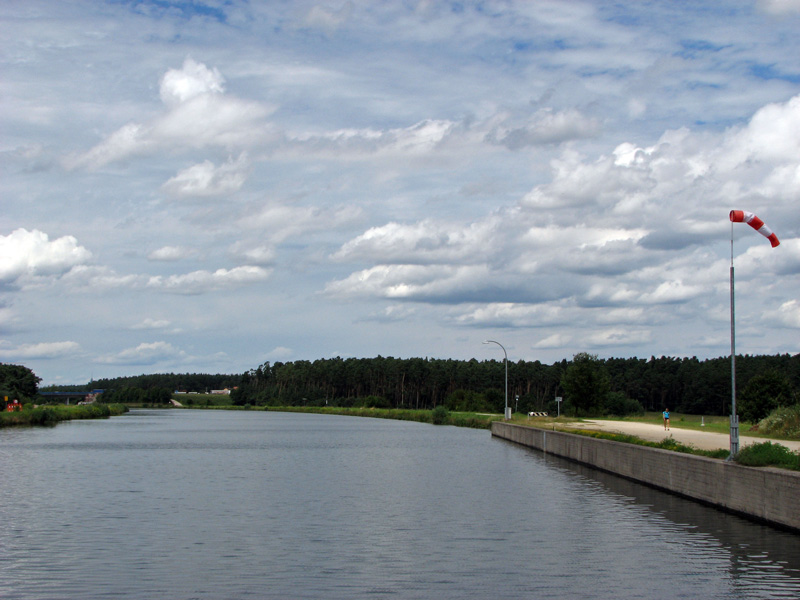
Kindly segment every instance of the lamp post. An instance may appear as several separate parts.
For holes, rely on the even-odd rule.
[[[502,348],[504,353],[505,371],[505,400],[504,419],[508,420],[510,417],[508,410],[508,367],[507,354],[506,350],[504,346],[498,342],[493,340],[487,340],[482,343],[487,344],[492,343],[496,344]]]

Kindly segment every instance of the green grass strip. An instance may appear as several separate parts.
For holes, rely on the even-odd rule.
[[[0,413],[0,427],[27,426],[53,426],[60,422],[79,419],[90,419],[107,418],[111,416],[117,416],[128,412],[128,408],[121,404],[90,404],[92,405],[70,406],[63,405],[49,406],[41,406],[34,408],[27,408],[21,411]]]

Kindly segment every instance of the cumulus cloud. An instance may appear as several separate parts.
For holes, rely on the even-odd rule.
[[[343,279],[329,282],[325,287],[325,293],[338,298],[364,298],[375,297],[389,300],[452,304],[475,302],[489,302],[499,300],[539,302],[553,299],[563,293],[564,282],[558,282],[550,286],[539,286],[520,281],[509,273],[493,272],[487,264],[466,265],[448,264],[421,265],[413,264],[391,264],[376,266],[356,272]]]
[[[269,203],[243,218],[236,224],[243,230],[257,230],[259,235],[266,236],[272,244],[277,244],[287,240],[296,238],[307,233],[330,230],[356,220],[361,213],[361,208],[354,206],[296,206],[277,203]],[[267,248],[262,247],[261,253],[270,252]],[[240,242],[236,247],[242,247]]]
[[[745,126],[727,129],[715,137],[683,129],[666,132],[653,146],[640,147],[622,142],[607,155],[590,160],[569,149],[551,163],[552,181],[536,186],[517,206],[467,224],[426,219],[410,223],[391,222],[371,228],[342,245],[331,257],[336,261],[373,264],[326,286],[326,293],[421,302],[463,302],[478,298],[491,298],[496,302],[460,318],[462,324],[483,322],[509,326],[536,322],[537,311],[513,304],[524,298],[533,306],[557,298],[585,308],[602,307],[618,310],[685,304],[698,301],[709,293],[709,282],[726,268],[711,249],[729,237],[728,211],[739,204],[759,210],[752,200],[762,198],[763,186],[780,175],[782,181],[800,179],[800,128],[800,96],[759,110]],[[785,217],[776,227],[787,230],[780,253],[772,254],[768,244],[753,236],[737,260],[743,275],[763,278],[768,271],[783,276],[800,273],[800,242],[788,233],[800,229],[800,220],[793,200],[775,198],[771,214]],[[576,275],[566,285],[564,272]],[[604,344],[611,344],[614,336],[608,334]]]
[[[787,163],[797,166],[797,157],[800,152],[800,96],[795,96],[785,103],[771,103],[758,110],[751,119],[746,127],[728,137],[719,157],[719,165],[727,171],[733,171],[747,162],[756,162],[764,165],[771,169]]]
[[[186,168],[170,179],[161,188],[172,196],[183,197],[201,197],[224,196],[238,191],[246,181],[249,164],[247,154],[243,152],[236,160],[230,159],[221,165],[217,166],[209,160]]]
[[[196,62],[188,57],[184,63],[182,69],[170,69],[160,80],[160,97],[166,106],[177,106],[196,97],[206,94],[224,94],[224,79],[217,69],[209,69],[206,65]]]
[[[766,311],[764,315],[770,321],[779,325],[787,327],[800,329],[800,301],[796,300],[790,300],[785,302],[776,310]]]
[[[625,200],[630,201],[635,199],[637,195],[646,194],[655,186],[647,170],[618,163],[613,156],[605,156],[588,163],[575,151],[567,151],[560,158],[552,160],[553,180],[549,183],[537,186],[522,199],[523,206],[535,209],[544,209],[585,208],[595,212],[612,208]]]
[[[149,330],[164,329],[170,326],[170,321],[165,319],[154,319],[148,317],[141,322],[133,326],[132,329],[137,330]]]
[[[46,342],[22,344],[13,348],[8,342],[0,342],[0,356],[5,360],[12,362],[19,360],[38,359],[52,359],[73,356],[81,350],[80,346],[77,342],[69,341],[64,341],[60,342]]]
[[[274,247],[262,244],[258,245],[253,245],[240,241],[238,241],[231,246],[229,251],[232,256],[243,259],[250,265],[269,265],[273,264],[276,258],[276,251]]]
[[[627,328],[613,328],[596,331],[581,339],[580,342],[590,348],[599,348],[634,345],[640,344],[648,342],[652,339],[652,333],[648,330],[639,330]]]
[[[519,125],[504,122],[493,127],[486,137],[487,141],[505,146],[511,150],[518,150],[530,146],[557,144],[572,140],[595,137],[600,132],[600,125],[596,119],[588,117],[575,109],[556,111],[550,108],[539,109],[530,119],[529,122]]]
[[[555,333],[535,342],[531,347],[535,349],[552,349],[569,347],[573,342],[573,338],[571,335],[564,333]]]
[[[393,304],[384,308],[365,317],[361,320],[370,322],[387,323],[392,323],[404,321],[412,317],[416,311],[413,307],[406,305]]]
[[[476,248],[483,248],[492,237],[495,224],[492,220],[486,220],[463,227],[456,224],[440,223],[425,220],[414,224],[389,223],[383,226],[371,228],[361,235],[346,243],[332,256],[337,261],[368,259],[386,264],[405,263],[428,263],[471,262],[473,258],[480,261],[481,255],[475,252]]]
[[[166,361],[184,360],[188,357],[185,352],[164,341],[159,341],[150,343],[142,343],[137,346],[123,350],[116,354],[110,356],[100,357],[97,362],[106,364],[123,365],[151,365]]]
[[[29,231],[21,227],[5,237],[0,234],[0,284],[14,284],[25,278],[50,276],[57,277],[69,272],[72,268],[85,263],[91,258],[91,252],[79,244],[74,236],[65,236],[51,241],[47,233],[37,230]]]
[[[278,346],[274,348],[274,349],[267,353],[266,357],[271,360],[286,360],[291,358],[294,354],[293,349],[282,346]]]
[[[148,259],[154,261],[175,261],[184,259],[191,256],[195,252],[190,248],[179,246],[164,246],[148,254]]]
[[[147,283],[147,287],[163,291],[180,294],[197,294],[265,281],[269,277],[271,270],[256,266],[242,266],[229,269],[219,269],[215,271],[200,270],[185,274],[167,276],[152,276]]]
[[[69,288],[75,290],[88,290],[95,292],[126,288],[131,289],[140,288],[146,284],[147,276],[136,274],[118,275],[115,270],[106,266],[80,265],[70,270],[62,279]]]
[[[540,327],[571,323],[574,312],[563,306],[554,303],[532,304],[506,303],[498,302],[476,307],[456,318],[460,324],[490,327]]]
[[[145,123],[128,123],[86,152],[68,157],[64,163],[69,169],[82,168],[96,169],[113,162],[139,155],[149,154],[157,150],[178,150],[214,147],[226,149],[246,147],[270,137],[270,126],[266,119],[275,109],[263,103],[239,99],[225,93],[222,77],[218,72],[187,58],[181,69],[171,69],[162,77],[160,95],[167,111]],[[180,174],[168,184],[167,189],[181,191],[196,189],[200,177],[210,169],[206,166]],[[230,186],[235,184],[237,177],[229,172],[236,168],[222,168],[223,174],[216,179],[217,185]]]
[[[437,265],[433,266],[407,265],[379,265],[353,274],[344,280],[330,283],[326,286],[326,291],[337,296],[352,296],[374,295],[391,299],[406,299],[425,298],[431,301],[441,299],[481,288],[478,282],[485,282],[488,272],[484,265],[466,266]]]

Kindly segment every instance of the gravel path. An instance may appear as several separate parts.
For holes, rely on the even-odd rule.
[[[671,437],[681,443],[705,450],[724,449],[730,449],[730,439],[728,434],[722,434],[718,433],[671,427],[669,431],[665,431],[663,426],[636,422],[604,420],[589,420],[581,423],[575,423],[570,426],[583,429],[595,429],[610,432],[633,435],[645,440],[658,442],[667,437]],[[784,445],[795,451],[800,450],[800,442],[795,441],[771,440],[746,436],[740,431],[740,447],[756,443],[770,441]]]

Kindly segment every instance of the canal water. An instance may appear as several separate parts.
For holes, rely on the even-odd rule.
[[[176,410],[138,411],[108,420],[67,422],[50,429],[0,429],[0,599],[289,599],[414,598],[491,599],[554,598],[649,599],[670,598],[800,598],[800,536],[758,524],[494,438],[486,431],[375,419],[282,413]]]

